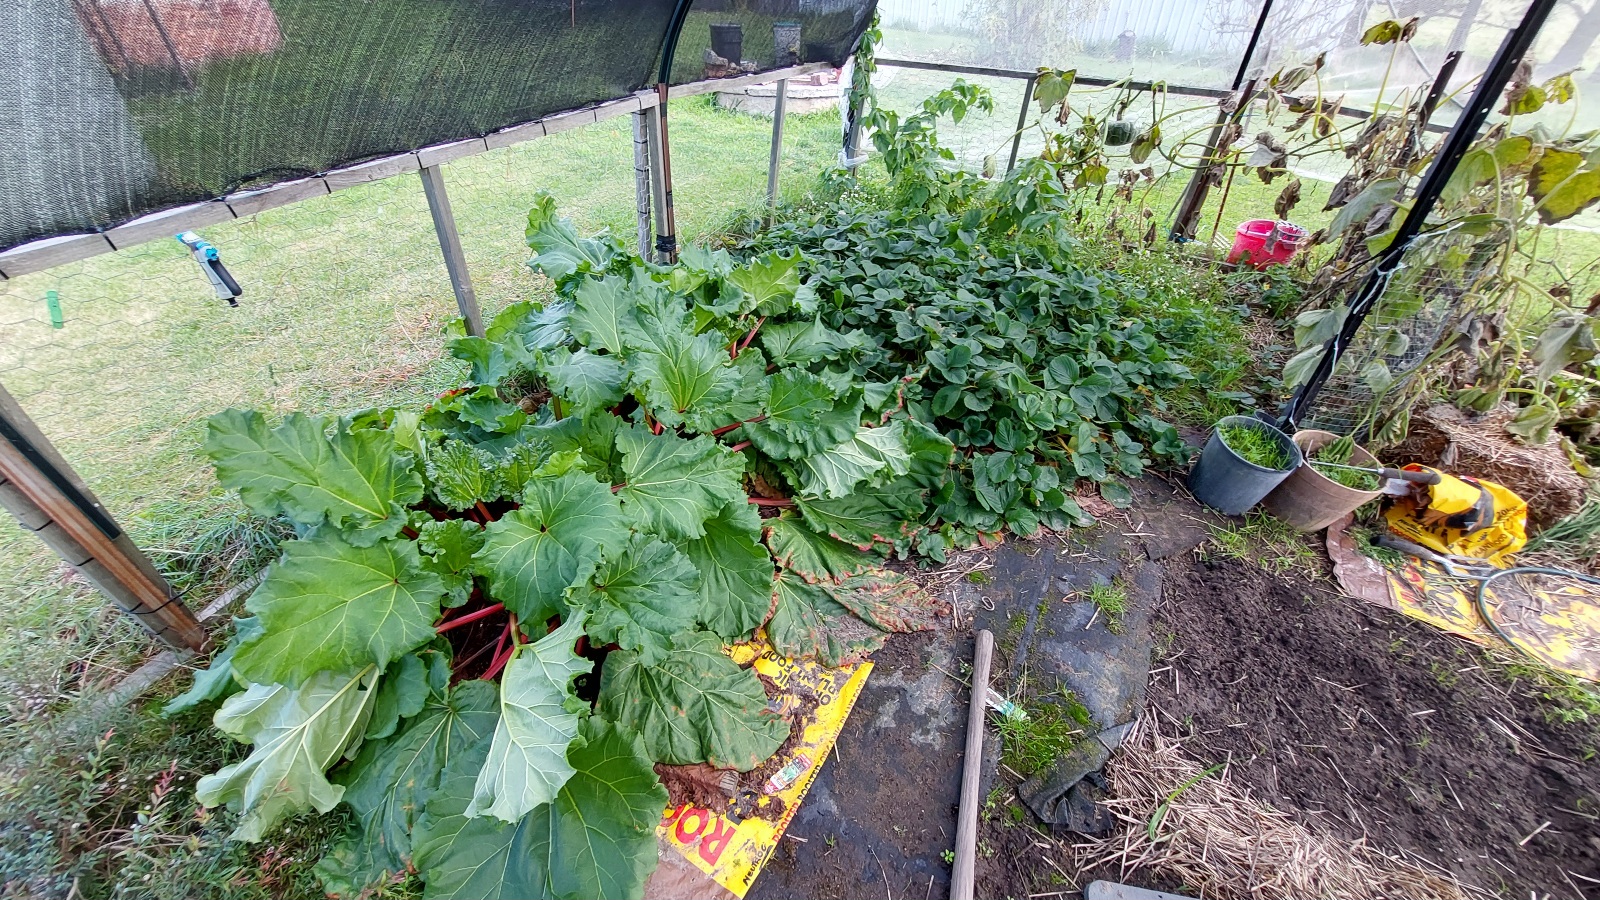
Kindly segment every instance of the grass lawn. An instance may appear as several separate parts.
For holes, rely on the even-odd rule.
[[[230,406],[342,413],[373,405],[413,402],[453,386],[461,368],[442,356],[442,328],[457,312],[418,177],[405,175],[202,230],[247,291],[235,310],[216,300],[182,246],[164,240],[0,284],[0,378],[139,542],[172,569],[196,609],[216,590],[247,572],[212,571],[190,576],[198,538],[240,519],[198,452],[208,415]],[[526,265],[523,224],[534,191],[550,190],[583,230],[610,228],[631,238],[636,232],[631,123],[626,117],[449,164],[444,175],[485,314],[544,289]],[[25,722],[82,691],[116,681],[151,646],[130,623],[61,566],[50,552],[6,517],[0,528],[0,721]],[[681,235],[691,238],[717,232],[764,201],[771,121],[719,109],[700,96],[670,107],[676,205]],[[787,200],[801,199],[837,152],[840,120],[833,112],[789,118],[782,187]],[[44,298],[55,290],[65,316],[63,329],[52,329]]]

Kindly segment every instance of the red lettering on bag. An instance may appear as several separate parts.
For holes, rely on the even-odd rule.
[[[717,817],[712,822],[713,827],[710,832],[703,837],[699,847],[699,853],[702,859],[709,864],[715,864],[735,833],[737,828],[722,817]]]
[[[686,844],[698,838],[712,819],[712,815],[709,810],[689,807],[683,810],[678,820],[674,833],[678,842]],[[691,829],[687,824],[692,820],[699,820],[697,824]]]

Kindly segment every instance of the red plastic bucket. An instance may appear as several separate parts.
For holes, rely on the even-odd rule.
[[[1227,259],[1230,264],[1243,259],[1260,271],[1274,265],[1288,262],[1307,240],[1308,232],[1303,228],[1287,221],[1264,220],[1248,220],[1237,227],[1235,239]]]

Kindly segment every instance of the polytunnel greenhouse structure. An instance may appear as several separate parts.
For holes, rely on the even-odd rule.
[[[1353,259],[1312,286],[1331,314],[1306,318],[1265,422],[1367,436],[1387,426],[1376,410],[1459,338],[1454,328],[1507,239],[1488,214],[1441,226],[1436,210],[1517,166],[1546,225],[1589,229],[1600,167],[1568,133],[1594,119],[1600,0],[90,0],[16,0],[0,17],[0,508],[0,554],[50,556],[127,613],[164,649],[117,690],[125,701],[198,654],[217,653],[178,708],[225,699],[216,726],[257,751],[195,785],[204,806],[243,810],[233,838],[259,842],[296,812],[351,807],[350,833],[317,867],[330,894],[355,897],[396,873],[424,876],[429,896],[639,896],[656,870],[655,828],[694,830],[692,865],[741,898],[767,856],[731,877],[706,856],[719,824],[661,817],[663,765],[719,770],[760,773],[771,796],[811,777],[767,764],[798,742],[763,689],[790,677],[778,659],[857,664],[891,633],[931,629],[936,604],[888,558],[938,557],[962,544],[927,526],[937,508],[978,510],[954,528],[971,545],[1094,521],[1073,498],[1077,477],[1116,485],[1102,495],[1117,509],[1150,454],[1181,458],[1183,442],[1155,413],[1085,389],[1069,402],[1128,424],[1099,436],[1042,426],[990,428],[983,400],[955,383],[984,346],[935,346],[901,371],[841,372],[838,359],[891,353],[859,331],[867,296],[895,292],[887,275],[853,294],[827,274],[892,271],[850,258],[867,242],[780,213],[812,202],[789,189],[798,174],[848,193],[864,171],[923,139],[916,105],[891,110],[874,90],[927,77],[957,83],[919,108],[927,123],[993,113],[929,151],[930,171],[964,171],[992,186],[1042,160],[1060,169],[1059,189],[1099,199],[1175,185],[1170,206],[1128,215],[1126,250],[1171,244],[1220,260],[1245,209],[1245,181],[1278,182],[1266,248],[1277,246],[1305,184],[1336,218],[1313,238]],[[247,571],[193,572],[157,526],[129,524],[152,509],[177,518],[223,489],[264,522]],[[1484,150],[1526,100],[1549,168]],[[1000,470],[1047,437],[1065,460],[1097,440],[1107,449],[1066,476]],[[374,780],[404,769],[403,753],[446,760],[412,796]],[[897,203],[959,221],[961,197],[903,193],[891,174],[882,190]],[[1319,135],[1359,135],[1333,151],[1290,152],[1274,116]],[[1128,316],[1117,334],[1149,355],[1149,390],[1177,369]],[[571,219],[554,194],[623,199],[626,215]],[[1106,117],[1066,131],[1083,90],[1111,100]],[[758,135],[715,130],[711,112],[765,115]],[[247,595],[250,612],[224,647],[211,620]],[[897,334],[911,348],[937,328],[907,317]],[[1070,360],[1040,376],[1052,386],[1088,376]],[[959,488],[942,483],[954,459],[971,469]],[[287,733],[304,758],[269,758]],[[380,598],[376,612],[353,615],[351,597]],[[951,385],[908,394],[932,370]],[[713,172],[735,188],[684,185]],[[530,160],[559,185],[529,184]],[[826,130],[801,113],[838,111]],[[861,689],[841,674],[830,699]],[[518,240],[500,242],[513,206]],[[1009,235],[1037,227],[1019,212]],[[1043,225],[1039,241],[1071,242]]]

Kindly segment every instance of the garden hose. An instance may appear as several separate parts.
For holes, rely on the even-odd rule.
[[[1539,574],[1570,578],[1600,586],[1600,577],[1551,567],[1533,566],[1525,566],[1494,571],[1484,576],[1466,576],[1480,580],[1475,597],[1475,606],[1480,617],[1484,622],[1501,640],[1543,665],[1548,665],[1547,661],[1540,658],[1527,648],[1515,642],[1490,615],[1487,600],[1488,589],[1491,583],[1501,577],[1516,574]]]

